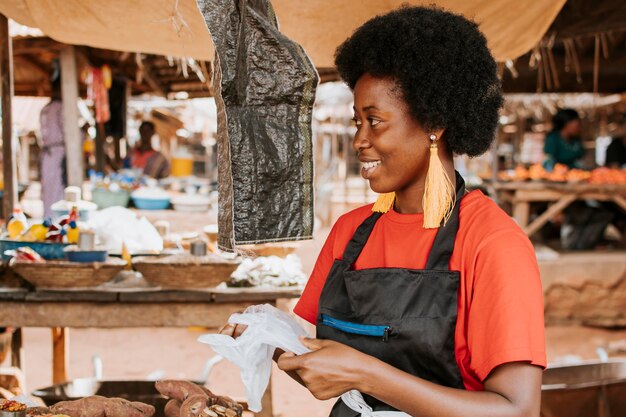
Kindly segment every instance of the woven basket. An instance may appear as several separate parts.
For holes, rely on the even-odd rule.
[[[202,257],[194,257],[190,255],[175,255],[164,257],[141,257],[133,258],[133,268],[144,276],[145,280],[152,284],[171,289],[188,289],[211,288],[229,280],[230,276],[238,266],[240,262],[224,260],[214,255],[209,255]]]
[[[11,267],[16,273],[36,287],[55,288],[68,288],[95,287],[111,280],[123,269],[126,264],[123,260],[111,258],[104,263],[77,263],[66,261],[26,262],[14,262]]]

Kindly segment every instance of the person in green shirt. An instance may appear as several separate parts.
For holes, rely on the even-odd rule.
[[[544,167],[551,172],[555,164],[560,163],[572,168],[581,168],[581,160],[585,152],[580,136],[581,130],[581,121],[577,110],[567,108],[561,109],[553,116],[552,123],[552,131],[547,135],[544,147],[544,152],[546,156]]]

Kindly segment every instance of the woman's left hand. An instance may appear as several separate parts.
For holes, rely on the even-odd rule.
[[[280,356],[277,363],[280,369],[287,372],[296,372],[309,390],[317,399],[324,400],[336,397],[352,389],[358,389],[357,385],[360,378],[360,370],[364,369],[367,362],[371,357],[348,346],[334,341],[305,338],[301,338],[302,343],[313,352],[300,355],[287,352]]]

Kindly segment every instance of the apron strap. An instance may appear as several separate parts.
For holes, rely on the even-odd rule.
[[[425,269],[442,270],[448,270],[450,258],[452,254],[457,233],[459,226],[459,211],[460,201],[465,193],[465,184],[463,179],[459,173],[455,171],[457,190],[455,207],[449,220],[445,225],[439,228],[431,249]],[[343,254],[343,260],[350,265],[354,264],[364,247],[376,223],[383,213],[378,212],[374,212],[369,217],[360,224],[348,244]]]
[[[349,242],[343,254],[343,260],[348,263],[348,265],[352,266],[360,254],[366,243],[377,221],[382,215],[384,213],[377,212],[373,212],[357,229]]]
[[[459,227],[459,209],[461,200],[465,193],[465,184],[463,179],[459,173],[455,171],[456,177],[456,202],[449,220],[446,224],[439,228],[432,246],[425,269],[430,270],[448,270],[450,259],[452,255],[457,234]]]

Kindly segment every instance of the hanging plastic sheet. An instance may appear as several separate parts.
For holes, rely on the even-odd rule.
[[[215,71],[213,83],[218,113],[218,160],[219,206],[218,223],[220,248],[233,251],[234,245],[295,240],[311,238],[313,227],[313,172],[311,126],[312,107],[318,80],[317,72],[303,49],[280,33],[272,5],[266,0],[197,0],[216,47]]]

